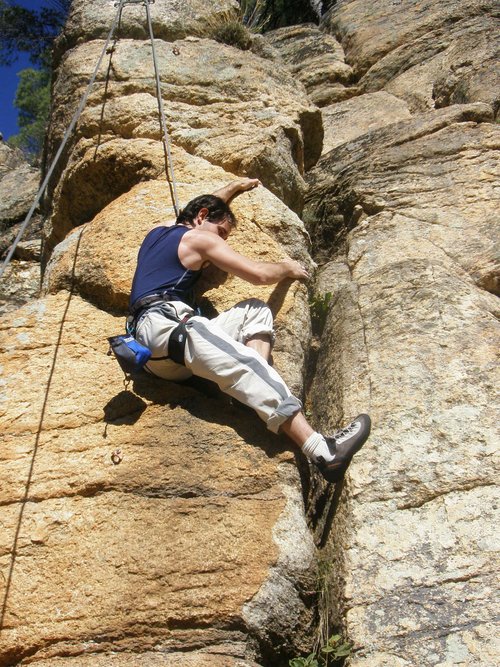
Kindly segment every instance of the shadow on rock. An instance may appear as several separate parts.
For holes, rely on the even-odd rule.
[[[148,404],[135,394],[127,390],[123,390],[109,401],[104,407],[104,421],[109,424],[117,425],[132,424],[136,423],[146,408]]]
[[[137,401],[145,404],[141,399],[160,405],[164,405],[173,408],[179,406],[195,417],[209,423],[230,427],[246,442],[251,445],[260,447],[271,458],[282,452],[290,449],[291,445],[285,437],[275,436],[268,431],[266,427],[253,410],[224,394],[215,383],[198,377],[193,377],[181,383],[175,383],[143,374],[136,376],[133,380],[133,389]],[[120,394],[110,402],[110,404],[119,398]],[[131,394],[127,390],[121,394]],[[141,415],[136,413],[138,419]]]

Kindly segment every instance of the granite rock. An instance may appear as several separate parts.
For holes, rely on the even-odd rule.
[[[290,653],[305,640],[311,615],[300,594],[314,570],[314,548],[306,526],[293,455],[285,444],[254,420],[250,427],[246,411],[198,388],[139,378],[125,389],[119,365],[106,355],[107,337],[118,331],[123,322],[64,290],[28,305],[3,319],[1,327],[2,364],[2,462],[0,563],[2,568],[3,630],[0,642],[1,666],[39,661],[85,665],[114,664],[106,661],[111,654],[117,665],[137,664],[142,655],[156,654],[142,664],[175,665],[187,654],[185,665],[212,665],[216,667],[252,667],[262,645],[270,650],[266,627],[253,625],[248,610],[254,598],[269,600],[268,629],[278,624],[283,632],[282,645],[273,649]],[[287,630],[280,610],[272,611],[270,595],[286,598],[295,612]],[[115,466],[110,457],[118,449],[122,460]],[[293,539],[291,529],[300,533],[300,544]]]
[[[234,173],[257,177],[293,210],[300,211],[305,186],[302,174],[316,162],[320,154],[323,134],[320,111],[313,106],[295,80],[282,66],[246,52],[206,39],[191,38],[171,43],[157,40],[156,49],[160,73],[163,99],[171,144]],[[66,149],[56,178],[59,182],[54,193],[54,211],[48,233],[47,252],[64,237],[69,229],[91,219],[101,208],[141,180],[155,178],[165,171],[165,158],[161,138],[151,47],[147,41],[124,38],[119,40],[99,74],[75,133]],[[59,68],[54,88],[55,106],[48,143],[50,154],[54,154],[103,47],[101,41],[92,41],[80,45],[66,53]]]
[[[474,104],[431,111],[363,135],[327,153],[310,174],[310,189],[305,208],[316,249],[323,262],[317,285],[318,297],[330,293],[310,400],[319,427],[327,431],[358,412],[370,412],[374,425],[371,438],[350,466],[349,500],[341,504],[331,528],[343,576],[336,575],[338,604],[354,649],[349,664],[353,667],[426,665],[494,665],[495,646],[492,626],[497,606],[493,592],[499,549],[494,525],[498,521],[494,488],[498,474],[498,425],[494,410],[498,371],[499,328],[498,323],[498,196],[497,192],[499,132],[489,105]]]
[[[486,102],[497,112],[499,104],[498,67],[498,4],[492,0],[443,0],[422,2],[418,0],[382,0],[373,6],[358,0],[348,0],[334,6],[324,18],[323,28],[334,33],[346,52],[346,60],[353,68],[358,88],[363,92],[372,92],[384,89],[408,102],[413,112],[455,103]]]
[[[309,96],[314,103],[321,107],[343,100],[355,94],[355,89],[350,87],[353,76],[352,68],[346,64],[344,52],[339,42],[331,35],[322,31],[313,24],[307,24],[278,29],[265,34],[265,39],[277,52],[281,60],[305,87]]]

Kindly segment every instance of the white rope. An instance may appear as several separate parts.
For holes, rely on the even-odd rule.
[[[145,4],[149,31],[155,75],[158,107],[160,116],[161,130],[163,134],[162,140],[166,154],[168,165],[166,163],[166,172],[167,180],[172,187],[172,194],[175,213],[177,218],[180,212],[178,201],[175,175],[174,170],[173,161],[170,148],[170,143],[164,111],[161,88],[159,72],[155,47],[151,17],[148,0],[144,0]],[[168,167],[170,170],[170,180],[168,173]]]
[[[117,25],[120,15],[122,7],[122,2],[120,2],[114,21],[99,59],[89,83],[85,92],[66,132],[54,159],[38,192],[34,202],[23,223],[0,269],[0,277],[2,276],[15,251],[17,246],[23,235],[42,196],[62,153],[71,133],[75,126],[84,108],[101,64]]]
[[[158,103],[163,133],[163,141],[168,162],[167,171],[169,165],[173,190],[174,209],[177,216],[179,211],[172,157],[171,156],[169,140],[163,107],[158,69],[149,6],[155,0],[121,0],[114,5],[117,6],[117,12],[104,46],[86,90],[81,99],[78,107],[66,131],[60,146],[31,207],[0,269],[0,278],[4,273],[34,213],[47,186],[69,138],[77,123],[84,108],[106,52],[121,17],[123,6],[127,4],[144,4],[146,8],[150,38],[151,40],[156,82]]]

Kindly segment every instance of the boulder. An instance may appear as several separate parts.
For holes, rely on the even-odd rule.
[[[281,66],[250,53],[206,39],[193,38],[169,43],[157,39],[156,45],[165,111],[172,144],[237,174],[257,177],[293,210],[301,210],[304,189],[303,172],[315,163],[321,152],[322,130],[320,111],[311,105],[304,90],[297,87],[295,79]],[[61,179],[54,194],[54,213],[49,231],[47,252],[62,239],[69,229],[89,220],[104,206],[141,180],[156,178],[165,170],[165,157],[161,139],[151,47],[150,42],[123,38],[119,40],[99,74],[76,131],[68,145],[55,178]],[[54,88],[54,111],[49,138],[49,154],[54,154],[103,47],[102,41],[92,41],[77,46],[66,54],[59,68]]]
[[[24,220],[35,199],[38,190],[40,177],[39,170],[32,167],[28,164],[19,150],[10,148],[7,144],[0,142],[0,233],[3,239],[6,230],[14,224]],[[9,244],[4,242],[0,245],[0,253],[4,251]]]
[[[0,256],[3,260],[17,236],[24,221],[34,201],[39,188],[40,172],[28,164],[20,150],[12,148],[0,141]],[[0,280],[0,314],[14,310],[22,304],[39,295],[41,276],[39,260],[39,253],[24,251],[18,246],[14,259],[6,268]],[[32,247],[40,245],[41,224],[41,216],[36,213],[24,235],[25,243]]]
[[[323,107],[322,112],[324,131],[323,154],[342,144],[347,143],[364,134],[370,135],[374,130],[399,121],[409,119],[411,115],[407,104],[402,100],[384,91],[369,93],[357,96],[345,101]]]
[[[496,192],[498,132],[489,105],[451,106],[379,129],[329,152],[310,173],[310,190],[305,209],[315,243],[324,260],[317,286],[318,297],[330,293],[314,382],[309,400],[320,428],[327,430],[346,417],[367,410],[375,423],[370,440],[350,467],[350,503],[341,504],[331,529],[342,548],[337,555],[343,574],[337,590],[347,633],[355,646],[351,667],[434,665],[490,665],[494,663],[493,624],[496,602],[493,595],[496,552],[494,481],[498,476],[497,425],[493,408],[498,380],[498,254],[495,250],[498,203]]]
[[[265,39],[277,52],[281,60],[305,87],[310,98],[314,103],[321,107],[343,100],[355,94],[357,89],[349,87],[353,77],[352,68],[346,64],[344,52],[339,42],[331,35],[321,31],[315,24],[305,24],[282,28],[265,33]]]
[[[41,269],[39,261],[29,260],[21,260],[13,259],[6,268],[0,280],[0,314],[4,314],[8,312],[16,310],[18,307],[39,296],[41,281]]]
[[[347,62],[352,66],[359,89],[364,92],[373,92],[383,89],[407,101],[413,112],[456,103],[487,102],[496,114],[499,105],[497,55],[499,40],[497,26],[499,12],[497,3],[492,0],[444,0],[422,2],[418,0],[399,1],[383,0],[372,6],[357,0],[348,0],[334,6],[324,18],[324,29],[333,32],[344,48]]]
[[[69,665],[132,664],[153,652],[150,665],[212,665],[216,667],[251,667],[260,655],[293,654],[303,649],[312,613],[305,601],[314,567],[314,547],[306,525],[294,457],[287,444],[269,433],[260,422],[235,405],[193,387],[178,385],[145,377],[124,388],[122,372],[107,352],[106,337],[120,330],[123,320],[98,309],[71,292],[61,291],[19,309],[1,321],[2,458],[0,564],[4,579],[0,665],[18,664],[28,659],[53,664],[67,660]],[[110,456],[119,449],[121,461],[114,465]],[[279,627],[280,644],[272,644]]]

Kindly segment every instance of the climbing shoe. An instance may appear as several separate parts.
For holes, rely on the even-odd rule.
[[[337,482],[343,477],[355,453],[359,451],[368,438],[371,430],[371,421],[369,416],[365,414],[361,414],[344,428],[339,430],[329,437],[324,437],[327,443],[331,454],[334,458],[327,462],[321,456],[316,459],[315,463],[323,476],[328,482]]]

